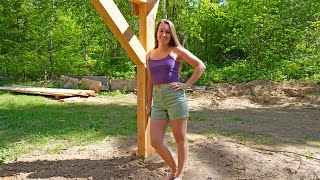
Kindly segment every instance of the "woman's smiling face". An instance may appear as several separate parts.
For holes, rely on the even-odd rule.
[[[157,39],[160,45],[161,44],[169,44],[170,41],[172,37],[171,38],[171,33],[169,25],[165,23],[160,23],[158,27],[157,34]]]

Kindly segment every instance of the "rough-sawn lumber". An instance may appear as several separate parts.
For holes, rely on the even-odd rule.
[[[96,96],[96,95],[95,91],[91,90],[83,90],[67,89],[49,88],[34,87],[24,86],[2,86],[1,88],[0,86],[0,90],[5,90],[13,92],[18,92],[23,93],[34,94],[45,95],[56,96],[54,97],[61,99],[59,98],[78,96],[82,96],[87,97],[92,96]]]

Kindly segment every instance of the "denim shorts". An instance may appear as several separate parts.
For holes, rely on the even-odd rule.
[[[151,119],[156,120],[175,120],[185,118],[189,116],[189,110],[184,90],[180,90],[174,91],[170,88],[170,85],[166,85],[158,88],[153,88],[153,104],[151,114]]]

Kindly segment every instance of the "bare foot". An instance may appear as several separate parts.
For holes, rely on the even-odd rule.
[[[182,180],[182,178],[180,177],[176,177],[172,180]]]
[[[173,180],[175,177],[174,178],[175,174],[176,173],[172,173],[170,174],[167,176],[166,176],[164,180]]]
[[[173,179],[174,180],[182,180],[182,174],[178,175],[179,174],[176,174]]]

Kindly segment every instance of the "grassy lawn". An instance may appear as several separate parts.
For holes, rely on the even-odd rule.
[[[51,147],[48,149],[43,149],[47,152],[51,153],[59,152],[59,150],[78,145],[83,145],[103,140],[107,137],[122,136],[130,136],[136,134],[136,105],[104,104],[97,104],[93,105],[70,103],[63,103],[53,102],[49,97],[29,95],[16,94],[0,91],[0,162],[12,160],[21,155],[29,153],[36,149],[41,149],[45,147]],[[55,141],[64,142],[54,146],[47,146]],[[116,98],[125,98],[120,93]]]
[[[36,150],[40,150],[49,153],[57,153],[64,149],[75,146],[80,146],[103,141],[108,137],[112,138],[118,136],[125,138],[135,136],[137,132],[136,115],[137,106],[132,99],[128,100],[128,96],[119,91],[100,95],[96,98],[102,97],[102,101],[111,101],[107,103],[61,103],[53,100],[48,97],[32,95],[16,94],[0,91],[0,164],[14,159],[24,154],[28,154]],[[219,110],[219,109],[192,111],[189,118],[188,129],[189,133],[205,135],[209,139],[215,139],[219,136],[225,136],[233,138],[243,144],[275,146],[292,145],[305,145],[312,143],[319,147],[318,124],[316,122],[319,112],[317,109],[310,109],[310,113],[306,113],[307,109],[268,109]],[[311,116],[309,120],[290,128],[294,118],[300,119],[304,119],[306,115]],[[105,98],[102,96],[114,96],[112,102],[110,98]],[[309,130],[301,134],[307,128]],[[300,123],[300,121],[295,121],[295,123]],[[307,126],[301,127],[307,123]],[[168,131],[171,131],[170,125]],[[191,139],[189,143],[193,143]]]

